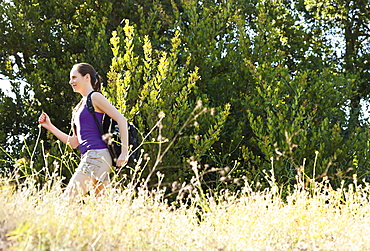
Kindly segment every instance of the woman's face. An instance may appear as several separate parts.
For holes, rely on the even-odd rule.
[[[70,73],[70,79],[69,83],[75,92],[81,92],[81,91],[84,87],[87,81],[87,75],[83,76],[79,73],[76,67],[73,67]]]

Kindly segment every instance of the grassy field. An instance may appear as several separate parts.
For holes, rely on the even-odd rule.
[[[232,194],[225,191],[217,196],[204,198],[194,191],[187,201],[178,201],[172,205],[166,202],[163,191],[150,191],[140,187],[134,194],[132,189],[121,190],[113,186],[106,197],[100,198],[87,195],[83,203],[68,205],[62,198],[61,182],[54,178],[40,189],[31,178],[17,184],[15,177],[0,179],[0,250],[370,250],[370,221],[369,186],[361,186],[354,184],[346,189],[333,190],[326,182],[313,184],[310,190],[297,186],[283,202],[276,186],[272,184],[271,188],[261,191],[254,191],[247,185],[239,194]]]

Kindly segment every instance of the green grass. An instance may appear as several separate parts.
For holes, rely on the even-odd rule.
[[[236,194],[225,191],[217,196],[203,196],[194,189],[186,203],[180,199],[172,205],[165,200],[164,191],[148,191],[145,187],[141,187],[134,193],[132,189],[119,189],[114,183],[107,196],[102,198],[87,195],[83,203],[68,205],[62,198],[61,181],[54,177],[40,189],[31,178],[17,184],[14,177],[1,178],[0,187],[0,250],[370,250],[370,220],[369,185],[362,186],[354,184],[345,189],[332,190],[327,182],[313,183],[310,190],[297,186],[283,202],[276,186],[272,184],[271,188],[261,191],[255,191],[247,185],[240,193]]]

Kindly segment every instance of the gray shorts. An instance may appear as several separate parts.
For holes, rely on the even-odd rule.
[[[110,154],[108,149],[92,149],[94,150],[89,150],[82,156],[81,161],[79,165],[76,170],[76,173],[84,174],[101,182],[109,181],[109,174],[111,170],[112,162]]]

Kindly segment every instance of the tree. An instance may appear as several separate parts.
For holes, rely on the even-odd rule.
[[[45,109],[64,130],[69,130],[69,112],[78,99],[67,84],[68,72],[73,63],[82,61],[93,62],[101,76],[106,76],[106,93],[125,115],[136,122],[145,135],[161,120],[161,134],[154,136],[156,144],[148,144],[143,147],[152,155],[161,151],[170,142],[175,142],[159,162],[149,163],[156,168],[179,167],[165,173],[172,179],[180,175],[177,170],[186,170],[191,173],[187,159],[197,160],[204,174],[208,166],[224,172],[210,172],[205,181],[218,187],[220,177],[225,174],[222,181],[231,180],[233,175],[251,180],[263,178],[263,169],[270,169],[273,161],[278,180],[283,184],[291,183],[296,172],[302,174],[301,165],[305,161],[305,173],[313,179],[329,175],[333,180],[356,173],[365,176],[368,155],[366,126],[359,119],[359,100],[367,98],[368,66],[368,16],[369,4],[365,1],[338,0],[334,1],[273,0],[211,1],[184,0],[156,1],[66,1],[59,3],[34,1],[1,2],[4,17],[0,22],[0,29],[6,36],[1,37],[0,73],[15,81],[19,79],[25,80],[28,98],[9,107],[21,109],[19,126],[30,132],[30,142],[36,138],[36,121],[38,110]],[[216,116],[198,116],[195,124],[176,136],[199,99],[203,100],[203,106],[214,108]],[[346,42],[341,56],[333,46],[331,37],[338,32]],[[45,135],[41,136],[48,145],[58,145]],[[164,118],[156,118],[162,109],[166,112]],[[157,139],[158,135],[168,138],[168,143]],[[350,106],[350,120],[345,111]],[[129,20],[131,25],[125,26],[124,20]],[[109,41],[112,36],[113,54]],[[117,102],[117,96],[125,102]],[[5,137],[11,137],[11,130]]]
[[[354,87],[353,94],[350,98],[350,114],[351,126],[361,126],[361,108],[360,101],[368,98],[369,92],[368,84],[369,82],[369,75],[367,70],[369,67],[369,50],[370,34],[369,25],[370,21],[369,17],[370,7],[369,1],[362,0],[358,1],[346,0],[338,0],[334,1],[322,1],[314,3],[306,4],[302,1],[298,1],[297,5],[298,9],[312,31],[320,31],[325,38],[327,48],[337,48],[337,50],[331,49],[331,53],[326,56],[327,59],[337,65],[337,71],[345,74],[349,78],[356,78],[356,84]],[[338,43],[330,43],[335,37]]]
[[[286,43],[292,35],[298,32],[288,33],[284,22],[273,21],[287,19],[286,14],[291,12],[281,10],[283,6],[292,6],[286,3],[274,6],[275,1],[267,1],[258,6],[260,11],[257,22],[259,25],[254,40],[259,47],[259,58],[246,59],[246,64],[256,75],[248,80],[254,85],[257,92],[254,96],[247,96],[245,104],[249,109],[251,127],[254,134],[244,151],[244,159],[251,160],[246,164],[252,169],[246,170],[250,177],[259,172],[258,180],[265,175],[262,170],[274,169],[276,177],[280,184],[294,182],[297,173],[301,181],[329,177],[334,185],[339,185],[339,181],[345,177],[351,179],[353,172],[363,177],[367,174],[368,150],[366,141],[368,136],[367,126],[360,128],[354,121],[347,118],[346,108],[348,101],[355,95],[356,80],[349,74],[340,74],[335,62],[331,61],[332,53],[325,33],[326,29],[321,26],[293,26],[289,30],[300,28],[299,32],[298,43]],[[289,16],[292,23],[299,24],[298,16]],[[356,155],[361,151],[361,159]],[[295,49],[300,45],[300,50]],[[315,162],[319,159],[320,163]]]
[[[216,141],[228,114],[228,108],[215,115],[210,115],[210,110],[205,107],[207,99],[193,99],[189,96],[197,89],[198,69],[190,70],[189,59],[185,65],[178,65],[178,58],[181,42],[178,31],[171,40],[170,50],[154,50],[148,36],[142,40],[136,36],[134,27],[129,24],[127,19],[124,27],[113,33],[111,41],[113,46],[113,56],[111,69],[108,75],[108,86],[106,93],[110,100],[127,118],[134,120],[144,138],[145,155],[150,156],[143,159],[148,163],[142,163],[141,166],[148,166],[145,178],[147,184],[158,186],[161,180],[165,186],[171,187],[173,181],[190,182],[192,175],[189,176],[189,159],[198,160],[206,153],[208,147]],[[135,44],[141,45],[143,57],[139,57],[135,52]],[[197,121],[208,122],[201,125],[206,133],[199,134],[199,126]],[[153,176],[159,170],[164,176]]]

